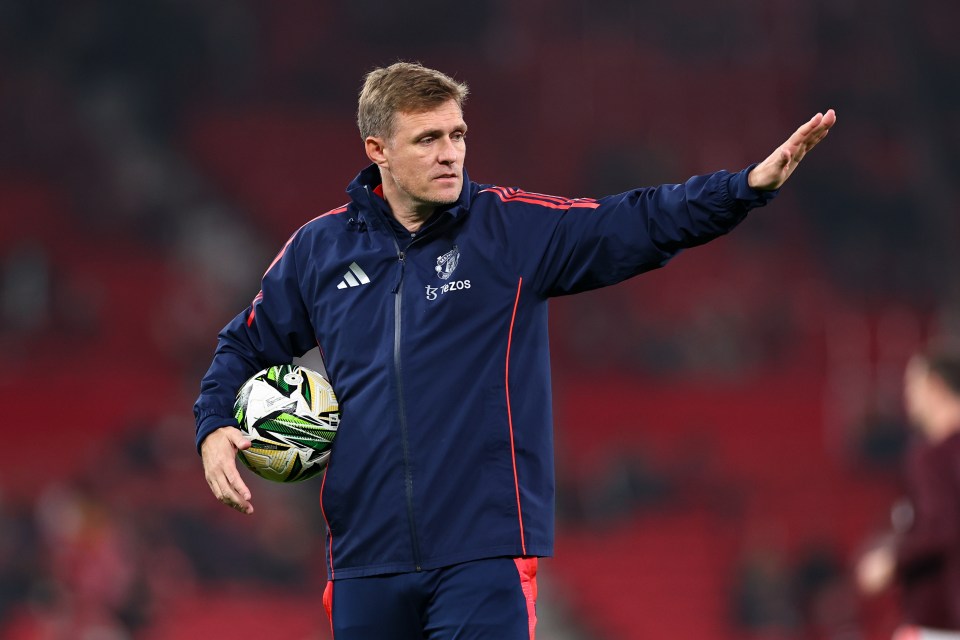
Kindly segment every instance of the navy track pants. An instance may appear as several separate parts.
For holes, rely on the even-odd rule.
[[[328,583],[323,598],[335,640],[534,640],[537,558],[490,558],[419,572],[333,580]]]

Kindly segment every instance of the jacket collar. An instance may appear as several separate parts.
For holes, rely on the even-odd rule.
[[[359,205],[362,212],[376,206],[370,202],[370,197],[378,197],[373,194],[374,189],[381,184],[382,181],[378,166],[372,163],[357,175],[347,188],[347,192],[352,200]],[[454,203],[441,209],[438,213],[448,213],[455,219],[469,210],[471,199],[470,181],[467,172],[463,169],[463,184],[459,199]]]

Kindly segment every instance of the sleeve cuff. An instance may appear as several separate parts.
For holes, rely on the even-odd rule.
[[[779,194],[780,189],[769,191],[762,191],[751,188],[748,183],[748,174],[760,163],[754,163],[741,171],[730,176],[727,185],[729,195],[733,200],[742,202],[750,208],[763,206],[775,198]]]
[[[209,434],[218,429],[225,426],[230,426],[239,427],[239,424],[235,418],[231,417],[228,418],[221,415],[211,414],[203,418],[198,422],[195,443],[198,454],[203,441]]]

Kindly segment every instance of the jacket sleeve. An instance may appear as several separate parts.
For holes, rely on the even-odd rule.
[[[264,274],[260,291],[246,310],[237,316],[221,330],[212,363],[201,381],[201,392],[194,406],[197,450],[208,434],[222,426],[237,425],[233,410],[234,400],[241,385],[253,374],[269,366],[288,363],[316,346],[316,338],[301,292],[295,249],[298,235],[294,235],[287,243]]]
[[[643,272],[661,267],[683,249],[700,245],[728,232],[744,219],[749,210],[764,205],[779,193],[756,191],[747,185],[747,175],[755,164],[738,173],[721,171],[708,175],[692,177],[684,183],[641,188],[595,200],[555,200],[551,202],[535,195],[527,199],[528,216],[522,227],[526,237],[524,256],[517,257],[532,276],[532,285],[543,296],[566,295],[613,284]],[[508,194],[501,197],[507,207],[519,197]]]

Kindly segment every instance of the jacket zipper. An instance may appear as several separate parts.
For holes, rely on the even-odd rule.
[[[403,389],[403,383],[401,363],[402,309],[402,295],[406,253],[400,249],[399,243],[394,237],[394,241],[397,251],[400,269],[400,274],[394,290],[395,298],[395,306],[394,365],[397,387],[398,413],[401,432],[402,448],[404,467],[404,480],[408,517],[415,568],[417,572],[422,571],[420,550],[417,529],[414,517],[413,498],[413,481],[409,449],[409,436]]]
[[[413,478],[410,460],[409,433],[404,398],[401,359],[402,315],[402,297],[405,266],[406,252],[400,248],[400,244],[394,234],[393,240],[399,262],[400,272],[393,290],[395,298],[394,349],[394,370],[397,386],[398,417],[401,431],[401,438],[404,469],[404,485],[413,556],[416,571],[421,573],[422,569],[421,557],[418,534],[414,516],[413,499]],[[407,246],[407,250],[416,242],[424,236],[418,236],[413,238]],[[368,198],[372,197],[369,188],[365,186]]]

